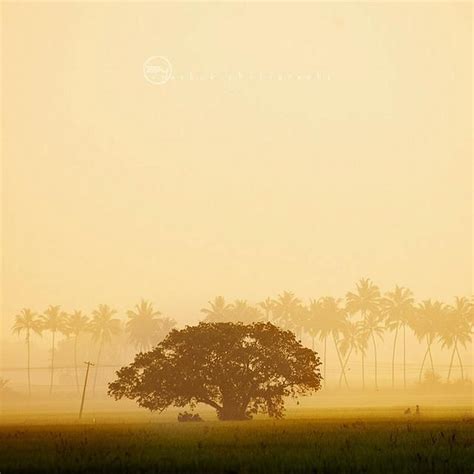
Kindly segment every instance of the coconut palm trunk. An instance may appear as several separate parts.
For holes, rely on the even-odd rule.
[[[74,344],[74,359],[75,371],[76,387],[78,394],[79,392],[79,379],[78,375],[77,356],[77,350],[78,334],[76,334]]]
[[[449,383],[452,370],[453,363],[454,361],[454,357],[456,353],[456,342],[453,347],[448,373],[447,380]]]
[[[52,331],[52,354],[51,361],[50,380],[50,386],[49,393],[51,396],[52,392],[54,375],[54,365],[55,345],[55,335],[56,331]]]
[[[352,352],[352,347],[350,347],[348,354],[344,362],[344,370],[346,369],[350,356]],[[342,369],[340,374],[339,381],[339,387],[340,387],[342,383],[343,373]]]
[[[361,355],[362,363],[362,389],[365,390],[365,358],[363,350]]]
[[[327,364],[327,336],[325,336],[324,339],[324,384],[326,387],[327,383],[327,379],[326,375],[327,371],[326,372]]]
[[[406,325],[404,322],[403,327],[403,369],[404,385],[404,389],[406,389]]]
[[[334,334],[333,333],[333,338],[335,347],[339,361],[344,379],[346,387],[349,388],[349,385],[347,380],[343,362],[342,359],[338,346],[336,338]]]
[[[27,343],[27,365],[28,385],[28,394],[30,398],[31,396],[31,386],[30,367],[30,331],[31,330],[27,329],[27,335],[26,339]]]
[[[419,381],[421,384],[422,375],[425,362],[426,359],[428,355],[428,349],[429,351],[428,347],[427,350],[425,352],[423,360],[421,366],[419,376]]]
[[[428,352],[430,360],[431,369],[434,374],[434,367],[432,354],[431,349],[431,341],[428,346]]]
[[[375,338],[373,332],[373,330],[371,334],[374,349],[374,353],[375,371],[375,387],[377,391],[378,389],[378,376],[377,357],[377,351]]]
[[[395,357],[397,340],[399,328],[398,325],[397,325],[395,333],[393,346],[392,357],[392,389],[394,389],[395,385]]]
[[[459,352],[457,345],[457,342],[455,345],[456,351],[458,358],[460,366],[461,374],[461,380],[464,381],[463,369],[463,365]]]

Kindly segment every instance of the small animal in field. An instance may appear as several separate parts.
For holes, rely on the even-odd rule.
[[[409,406],[404,412],[405,415],[407,415],[411,414],[411,409]]]

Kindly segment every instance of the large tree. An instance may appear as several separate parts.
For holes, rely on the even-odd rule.
[[[124,397],[136,400],[139,405],[152,411],[165,409],[170,406],[182,407],[202,403],[213,407],[221,420],[249,419],[252,414],[261,412],[273,417],[281,417],[284,409],[284,397],[302,395],[317,391],[320,387],[319,358],[315,352],[301,345],[292,332],[282,330],[270,323],[255,323],[247,325],[230,323],[201,323],[197,326],[187,327],[182,330],[173,330],[168,337],[151,351],[137,355],[133,363],[119,370],[117,380],[109,384],[109,394],[117,399]]]

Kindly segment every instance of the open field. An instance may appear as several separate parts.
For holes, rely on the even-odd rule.
[[[276,421],[263,418],[242,422],[207,421],[200,423],[176,423],[173,412],[164,417],[154,415],[147,420],[137,413],[123,413],[120,417],[105,413],[98,419],[88,417],[81,423],[72,421],[20,423],[12,418],[0,426],[0,469],[1,473],[22,472],[117,472],[121,473],[172,472],[256,472],[381,473],[472,473],[474,466],[474,421],[470,407],[458,408],[454,410],[427,407],[420,416],[403,416],[398,409],[370,409],[366,408],[334,410],[329,409],[296,411],[289,410],[285,419]],[[58,413],[56,420],[68,420]]]

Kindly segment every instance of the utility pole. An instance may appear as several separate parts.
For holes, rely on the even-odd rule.
[[[85,397],[86,389],[88,378],[89,370],[90,366],[94,366],[94,364],[88,361],[89,362],[84,362],[87,366],[84,384],[83,390],[81,403],[79,415],[79,419],[83,418],[82,417],[84,403]]]

